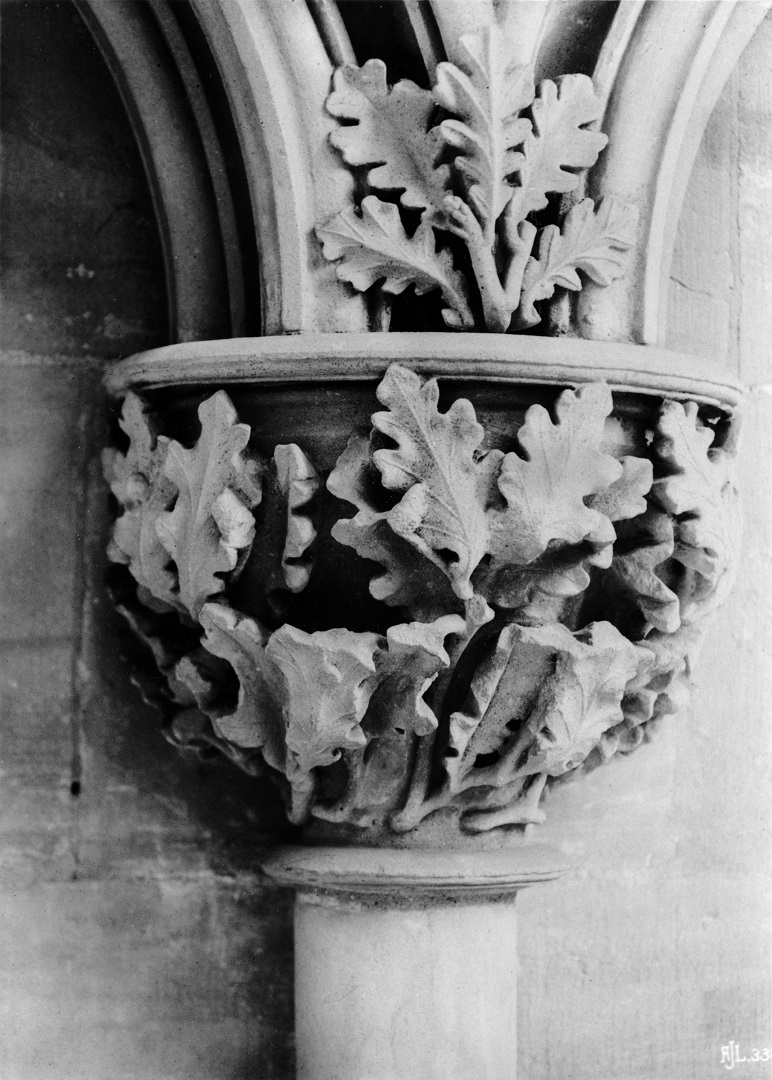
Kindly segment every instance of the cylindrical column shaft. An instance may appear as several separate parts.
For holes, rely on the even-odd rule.
[[[301,892],[296,903],[295,921],[296,1033],[299,1080],[516,1080],[516,918],[514,898],[497,902],[412,905],[317,899]]]
[[[280,883],[296,887],[295,944],[297,1080],[515,1080],[517,1068],[516,1007],[517,972],[515,896],[522,887],[556,878],[567,868],[558,852],[525,843],[504,850],[340,847],[297,847],[275,850],[263,863],[264,870]]]

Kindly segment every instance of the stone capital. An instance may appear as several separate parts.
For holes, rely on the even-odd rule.
[[[118,606],[144,642],[152,689],[170,739],[189,747],[216,746],[247,770],[266,772],[281,788],[290,818],[318,842],[453,847],[487,833],[520,833],[543,820],[545,791],[638,747],[684,699],[706,621],[730,588],[738,552],[737,493],[733,480],[735,386],[683,356],[622,345],[597,349],[602,380],[594,379],[586,342],[544,338],[527,362],[501,337],[392,334],[341,341],[334,336],[172,347],[126,361],[111,377],[125,395],[120,424],[129,443],[105,456],[107,475],[120,507],[111,547]]]

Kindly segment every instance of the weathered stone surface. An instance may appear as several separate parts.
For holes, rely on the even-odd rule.
[[[56,0],[37,0],[32,7],[13,2],[3,4],[4,55],[2,77],[3,187],[4,191],[2,347],[54,355],[113,357],[166,341],[166,294],[158,229],[138,147],[133,139],[118,91],[93,39],[72,4]]]
[[[232,459],[257,477],[268,468],[246,448],[251,434],[221,390],[198,407],[200,431],[190,450],[154,429],[161,419],[132,396],[124,427],[131,440],[127,456],[108,459],[108,474],[123,511],[116,524],[112,558],[127,565],[138,586],[136,599],[122,601],[157,668],[156,692],[173,738],[189,730],[192,746],[216,745],[254,772],[261,756],[287,799],[291,821],[381,835],[408,835],[437,813],[472,832],[541,822],[544,788],[637,748],[684,698],[705,618],[726,596],[737,563],[737,494],[732,477],[733,446],[728,419],[670,400],[641,414],[620,446],[608,437],[618,423],[609,387],[593,383],[520,411],[514,389],[500,390],[505,454],[480,424],[471,401],[460,396],[442,411],[438,383],[394,363],[375,390],[385,410],[373,413],[370,439],[355,432],[327,478],[327,491],[357,511],[349,519],[315,501],[306,510],[310,538],[354,579],[362,574],[383,614],[369,629],[351,629],[343,601],[343,626],[330,626],[324,606],[331,589],[322,557],[299,584],[317,589],[311,602],[296,588],[291,604],[265,604],[277,581],[251,568],[280,563],[294,519],[289,485],[270,483],[261,506],[241,504],[243,545],[238,569],[247,585],[231,584],[236,559],[222,563],[217,521],[196,565],[208,599],[199,613],[203,639],[187,628],[198,609],[182,596],[190,562],[168,539],[165,518],[183,513],[180,473],[167,467],[170,455],[194,461],[207,482],[207,500],[198,530],[234,484],[219,448],[220,412],[240,435]],[[137,535],[165,548],[157,583],[127,551]],[[140,499],[124,477],[143,458]],[[401,679],[393,678],[392,649],[413,642],[400,656]],[[273,529],[256,527],[263,512]]]
[[[80,564],[80,540],[55,545],[55,525],[72,511],[66,494],[55,506],[46,495],[47,514],[28,517],[45,536],[33,558],[29,530],[13,547],[17,576],[5,586],[17,601],[3,624],[9,640],[22,625],[43,659],[15,670],[17,717],[1,749],[30,762],[23,776],[3,776],[0,795],[6,839],[3,873],[4,1013],[9,1019],[0,1071],[23,1080],[90,1076],[114,1080],[117,1061],[127,1077],[234,1078],[248,1073],[285,1080],[291,1075],[287,912],[274,891],[251,903],[259,885],[247,871],[252,837],[263,829],[269,792],[225,763],[198,763],[166,747],[117,660],[117,629],[106,613],[99,565],[86,594],[85,651],[72,657],[75,670],[96,689],[85,712],[83,796],[78,800],[52,786],[54,776],[70,779],[69,739],[63,737],[56,686],[68,667],[35,639],[36,619],[62,625],[59,597],[80,592],[70,568]],[[766,872],[770,788],[759,749],[768,742],[768,543],[768,393],[762,389],[748,404],[743,450],[746,540],[739,582],[694,674],[698,695],[688,723],[669,726],[636,760],[634,786],[628,768],[603,769],[552,792],[544,837],[562,843],[581,870],[572,880],[524,896],[521,903],[520,967],[529,988],[518,1003],[521,1069],[542,1079],[701,1080],[717,1071],[722,1041],[769,1046],[769,876]],[[105,131],[105,153],[72,166],[65,156],[98,128],[82,107],[76,127],[60,111],[77,100],[72,83],[94,100],[106,100],[109,78],[96,85],[59,26],[38,50],[10,43],[11,21],[25,15],[37,34],[54,5],[3,3],[4,54],[45,97],[33,131],[4,137],[4,160],[24,143],[27,158],[3,184],[4,207],[20,247],[34,244],[35,265],[16,259],[5,275],[4,319],[12,319],[16,347],[76,352],[84,342],[111,356],[162,339],[165,301],[148,194],[122,187],[139,166],[126,163],[119,105]],[[769,32],[748,51],[704,143],[679,231],[669,332],[676,346],[703,356],[714,353],[751,383],[767,380],[769,188]],[[608,18],[613,5],[567,5],[548,27],[545,70],[592,70],[596,53],[588,46],[587,21]],[[73,805],[88,818],[88,890],[62,881],[72,870],[68,841]],[[443,32],[475,17],[477,5],[434,6]],[[4,86],[2,118],[29,113],[29,102]],[[96,250],[102,260],[94,278],[62,272]],[[310,407],[331,416],[339,399],[329,390],[307,394]],[[71,434],[79,429],[71,399],[60,387],[59,418]],[[377,20],[353,3],[346,18],[361,23],[365,43]],[[400,65],[409,63],[400,35],[379,34]],[[80,471],[66,440],[56,462],[69,477]],[[166,880],[167,899],[136,884],[155,875]],[[201,905],[167,901],[181,881]],[[207,867],[228,880],[213,903]],[[292,23],[288,36],[299,68],[306,60]],[[585,59],[550,69],[554,50]],[[15,430],[22,398],[1,412]],[[97,329],[82,336],[87,310],[98,310]],[[101,506],[107,495],[92,474],[87,486]],[[122,189],[104,208],[111,170]],[[648,111],[652,82],[650,61],[640,114]],[[37,848],[13,831],[16,814]],[[28,199],[29,213],[18,213],[13,190]],[[69,90],[62,92],[53,72],[69,73]],[[26,404],[50,392],[29,386]],[[40,430],[53,427],[56,410],[47,410]],[[619,5],[620,21],[637,7]],[[520,13],[549,6],[517,4]],[[239,820],[241,842],[228,840]],[[109,1019],[98,1026],[103,999]],[[92,545],[102,551],[104,529]]]
[[[92,1077],[206,1077],[229,1078],[255,1071],[267,1080],[286,1080],[292,1073],[291,1049],[279,1032],[289,1005],[290,988],[284,974],[292,954],[288,929],[277,931],[278,917],[287,918],[287,899],[274,889],[268,897],[253,895],[230,882],[208,877],[149,877],[72,883],[0,892],[0,916],[4,930],[0,944],[0,994],[3,1000],[4,1037],[0,1046],[0,1072],[7,1077],[73,1080],[86,1069]],[[47,963],[31,964],[30,926]]]

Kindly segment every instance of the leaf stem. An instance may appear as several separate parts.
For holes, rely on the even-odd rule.
[[[357,797],[359,793],[364,772],[364,762],[365,748],[342,752],[347,770],[346,786],[343,794],[335,805],[328,807],[314,807],[311,812],[314,817],[331,822],[338,823],[350,821]]]
[[[507,212],[505,217],[503,242],[508,250],[510,256],[505,272],[504,288],[510,313],[519,307],[524,272],[533,247],[537,232],[536,226],[526,220],[518,223],[513,214]]]
[[[513,804],[490,810],[483,809],[465,816],[463,823],[465,830],[477,833],[487,831],[500,826],[519,824],[524,825],[541,824],[545,818],[545,814],[538,805],[547,780],[547,773],[536,777],[530,786]]]
[[[482,304],[485,327],[489,332],[505,333],[509,327],[513,312],[518,307],[524,272],[536,235],[536,227],[528,221],[518,222],[515,212],[509,209],[513,204],[513,198],[504,213],[502,243],[507,255],[503,285],[499,275],[494,251],[495,235],[489,230],[485,231],[471,208],[458,196],[447,196],[444,203],[448,230],[463,239],[468,249]]]
[[[391,819],[391,825],[396,831],[406,832],[417,826],[426,815],[440,805],[429,799],[429,791],[437,729],[419,740],[411,779],[405,804]],[[435,683],[434,712],[439,718],[443,715],[446,696],[457,665],[463,653],[479,629],[493,618],[493,612],[482,597],[475,594],[467,601],[465,610],[466,624],[464,632],[459,635],[449,652],[449,663]]]
[[[296,776],[288,776],[291,787],[291,803],[288,815],[290,822],[297,825],[305,824],[308,819],[316,788],[315,780],[312,774],[300,774]]]
[[[407,832],[417,826],[426,814],[422,811],[427,799],[433,761],[433,751],[436,738],[436,730],[419,739],[408,793],[403,809],[392,815],[390,825],[398,832]]]

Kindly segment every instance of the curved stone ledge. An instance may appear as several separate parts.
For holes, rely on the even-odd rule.
[[[561,853],[545,845],[524,843],[504,850],[493,851],[398,849],[390,848],[287,846],[275,849],[263,861],[261,869],[279,885],[296,888],[305,900],[332,895],[400,904],[430,902],[434,900],[473,901],[512,898],[518,891],[533,884],[555,880],[569,870],[569,865]]]
[[[104,380],[109,392],[115,396],[172,386],[345,382],[379,380],[392,363],[406,363],[419,374],[468,381],[504,382],[512,384],[539,383],[549,386],[568,386],[603,380],[614,390],[691,400],[732,410],[742,398],[741,384],[709,360],[686,353],[628,343],[587,341],[582,339],[443,333],[329,334],[233,339],[178,344],[141,353],[113,365]]]

